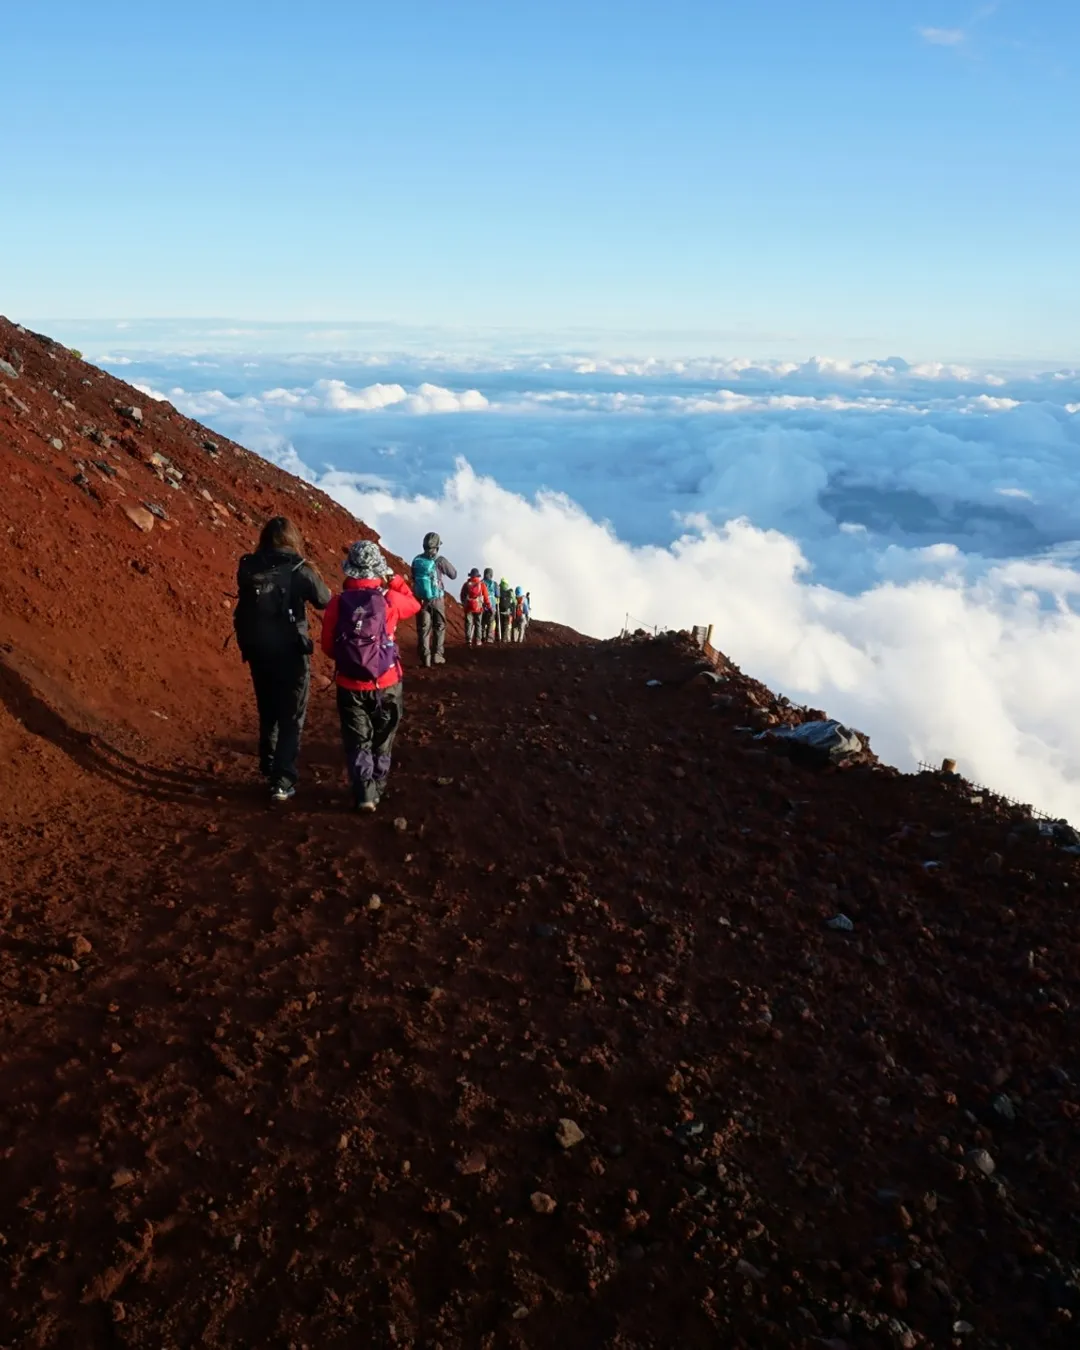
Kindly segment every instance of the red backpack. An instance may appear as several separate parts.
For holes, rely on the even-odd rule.
[[[482,580],[478,578],[470,578],[467,582],[465,588],[465,598],[467,611],[477,615],[483,611],[485,591]]]

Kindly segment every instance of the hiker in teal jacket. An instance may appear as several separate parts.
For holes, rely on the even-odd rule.
[[[422,605],[417,620],[417,630],[421,663],[425,667],[445,664],[445,633],[444,578],[456,581],[457,569],[440,554],[441,540],[437,533],[429,532],[423,539],[423,552],[413,560],[412,569],[413,593]]]

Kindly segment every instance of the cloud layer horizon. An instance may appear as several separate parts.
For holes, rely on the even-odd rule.
[[[1072,717],[1073,672],[1080,667],[1080,569],[1080,370],[991,370],[893,358],[863,361],[658,360],[535,353],[482,358],[327,354],[284,357],[130,352],[99,358],[127,378],[317,484],[380,532],[392,550],[411,558],[427,528],[438,528],[458,566],[490,565],[532,590],[536,614],[602,637],[620,631],[627,614],[646,627],[714,623],[717,644],[752,675],[867,732],[880,756],[902,768],[952,755],[968,777],[1045,810],[1080,821],[1080,729]]]

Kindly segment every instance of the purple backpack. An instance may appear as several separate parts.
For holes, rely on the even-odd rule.
[[[398,661],[397,645],[387,632],[388,605],[382,589],[365,588],[345,591],[340,596],[334,639],[334,654],[338,672],[348,679],[377,684],[386,673],[395,667]]]

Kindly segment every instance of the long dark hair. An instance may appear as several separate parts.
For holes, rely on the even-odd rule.
[[[286,550],[301,554],[303,550],[303,542],[298,527],[286,517],[278,516],[269,520],[263,528],[259,540],[259,551],[267,551]]]

